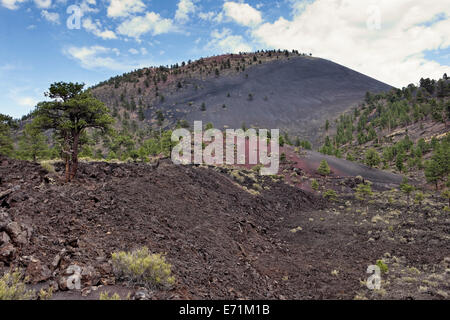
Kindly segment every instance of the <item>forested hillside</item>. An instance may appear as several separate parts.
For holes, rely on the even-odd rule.
[[[359,161],[371,166],[406,174],[420,179],[425,176],[428,182],[438,185],[448,180],[449,168],[450,148],[448,131],[450,116],[450,81],[445,73],[442,79],[437,80],[421,79],[419,87],[411,84],[401,89],[395,89],[387,93],[375,94],[367,93],[364,102],[351,112],[342,115],[331,124],[328,120],[325,124],[326,135],[324,143],[320,149],[321,152],[354,161]]]

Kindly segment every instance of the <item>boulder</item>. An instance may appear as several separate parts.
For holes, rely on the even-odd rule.
[[[82,267],[81,278],[81,282],[83,287],[90,286],[95,286],[99,284],[100,282],[101,275],[100,274],[93,266]]]
[[[111,264],[104,262],[106,263],[102,263],[99,267],[99,270],[102,275],[107,275],[112,274],[112,268]]]
[[[0,232],[0,246],[1,246],[5,244],[10,243],[11,239],[10,238],[6,232]]]
[[[16,245],[23,245],[27,244],[30,238],[31,238],[32,228],[23,224],[19,224],[19,223],[14,221],[7,224],[5,230]]]
[[[152,294],[152,292],[147,289],[143,287],[142,287],[135,291],[135,292],[132,297],[132,300],[149,300]]]
[[[0,261],[8,264],[12,261],[16,253],[16,248],[10,243],[6,243],[0,247]]]
[[[61,260],[66,254],[67,251],[64,247],[54,258],[52,262],[52,266],[53,270],[57,269],[60,264]]]
[[[35,284],[41,282],[46,281],[51,278],[52,275],[50,270],[47,265],[41,263],[41,261],[37,259],[33,258],[31,258],[26,270],[26,274],[30,277],[30,279],[34,285]]]
[[[4,211],[0,211],[0,230],[4,230],[6,227],[11,221],[8,214]]]

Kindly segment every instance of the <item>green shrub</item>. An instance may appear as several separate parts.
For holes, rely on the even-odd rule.
[[[407,183],[409,181],[405,178],[404,177],[402,184],[400,186],[401,191],[407,195],[408,203],[409,201],[410,193],[415,190],[414,186],[411,185]]]
[[[388,268],[387,264],[382,261],[384,260],[377,260],[376,265],[381,269],[379,270],[383,273],[387,273],[388,272]]]
[[[358,185],[355,190],[355,195],[357,199],[361,200],[365,200],[366,198],[370,198],[373,194],[370,182],[368,182],[359,184]]]
[[[374,167],[378,166],[381,160],[380,156],[379,155],[375,149],[372,148],[368,150],[367,151],[365,155],[365,163],[370,167]]]
[[[29,300],[33,299],[35,295],[34,291],[26,289],[25,283],[26,279],[23,279],[21,272],[16,269],[15,271],[5,273],[0,279],[0,300]]]
[[[424,196],[422,192],[421,191],[417,191],[415,195],[415,203],[421,204],[424,199]]]
[[[311,182],[311,185],[312,189],[316,190],[316,192],[319,188],[319,182],[318,184],[317,180],[313,179]]]
[[[333,190],[332,189],[325,191],[323,195],[326,199],[332,200],[336,200],[338,196],[337,197],[337,193]]]
[[[49,173],[55,173],[55,168],[52,161],[48,161],[48,160],[46,161],[41,161],[40,166],[44,169]]]
[[[175,278],[171,274],[171,265],[167,263],[163,254],[151,254],[147,247],[142,248],[131,252],[126,252],[122,251],[113,253],[112,258],[113,267],[115,272],[118,277],[132,282],[132,283],[144,285],[152,287],[171,287],[175,282]]]
[[[231,173],[231,175],[234,179],[235,180],[241,183],[241,184],[244,183],[245,179],[245,177],[240,174],[238,170],[233,170]]]
[[[39,300],[50,300],[53,295],[53,288],[51,287],[47,290],[43,289],[43,288],[39,291],[38,296]]]
[[[449,207],[450,205],[450,190],[448,189],[447,189],[443,191],[441,195],[443,198],[449,201]]]
[[[250,169],[253,171],[257,173],[261,172],[260,171],[263,166],[262,164],[258,164],[254,166]]]
[[[317,172],[321,175],[326,176],[330,174],[331,172],[330,168],[326,160],[322,160],[317,170]]]
[[[348,152],[346,156],[346,160],[351,161],[355,161],[355,157],[352,153]]]
[[[110,297],[108,292],[104,292],[100,293],[100,295],[99,300],[121,300],[121,297],[116,293],[115,293],[112,295]]]
[[[259,184],[258,183],[254,183],[253,186],[254,189],[258,191],[263,191],[263,187]]]

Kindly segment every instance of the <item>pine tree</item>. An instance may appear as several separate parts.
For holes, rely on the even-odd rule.
[[[322,160],[317,170],[317,172],[321,175],[326,176],[330,174],[331,172],[330,168],[326,160]]]
[[[408,184],[408,180],[405,178],[404,177],[402,184],[400,186],[400,190],[407,195],[407,200],[409,204],[410,195],[413,190],[414,192],[414,186]]]
[[[26,124],[22,134],[19,139],[18,149],[17,153],[20,158],[26,160],[31,160],[35,162],[39,159],[45,158],[49,156],[49,148],[47,142],[47,138],[36,124],[35,122]]]
[[[13,155],[14,149],[10,129],[12,125],[12,118],[6,115],[0,114],[0,155],[11,156]]]
[[[365,155],[365,163],[370,167],[374,167],[378,166],[381,161],[380,157],[378,153],[375,149],[372,148],[368,150]]]
[[[36,116],[35,120],[37,125],[42,129],[53,129],[56,134],[62,141],[62,149],[65,160],[65,176],[67,182],[71,181],[76,175],[78,167],[78,156],[80,148],[80,138],[87,128],[99,129],[104,131],[110,129],[110,125],[114,122],[113,118],[109,115],[109,109],[100,101],[93,97],[90,90],[83,90],[85,84],[59,82],[51,85],[49,91],[46,95],[54,100],[39,103],[34,113]]]
[[[397,155],[395,163],[398,171],[401,172],[404,170],[404,161],[405,157],[406,157],[404,152],[402,151]]]
[[[435,144],[433,155],[430,160],[426,162],[425,169],[425,174],[427,182],[435,184],[436,190],[438,189],[439,182],[444,180],[448,176],[450,172],[450,149],[448,141],[444,141],[440,144]]]

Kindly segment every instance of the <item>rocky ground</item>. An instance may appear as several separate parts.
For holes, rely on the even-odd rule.
[[[429,192],[422,203],[415,203],[395,189],[381,189],[365,201],[356,199],[351,191],[360,178],[319,179],[320,187],[318,191],[303,190],[285,179],[294,173],[306,177],[308,173],[287,164],[283,165],[283,176],[261,177],[252,170],[230,168],[195,166],[176,166],[167,160],[161,160],[158,165],[136,163],[120,164],[103,162],[81,164],[78,181],[70,184],[60,182],[61,164],[55,164],[56,172],[48,172],[38,164],[0,158],[0,271],[19,266],[29,276],[31,287],[54,287],[53,299],[97,299],[100,292],[107,291],[137,299],[428,299],[446,299],[450,293],[450,262],[449,215],[444,200]],[[131,250],[145,245],[153,252],[163,252],[173,267],[176,283],[171,290],[153,290],[136,288],[115,278],[111,266],[111,253],[120,250]],[[382,276],[382,289],[373,291],[366,288],[367,267],[382,259],[389,269]],[[67,281],[75,264],[81,268],[81,290],[68,290]],[[322,195],[330,187],[339,192],[335,200],[326,200]]]

